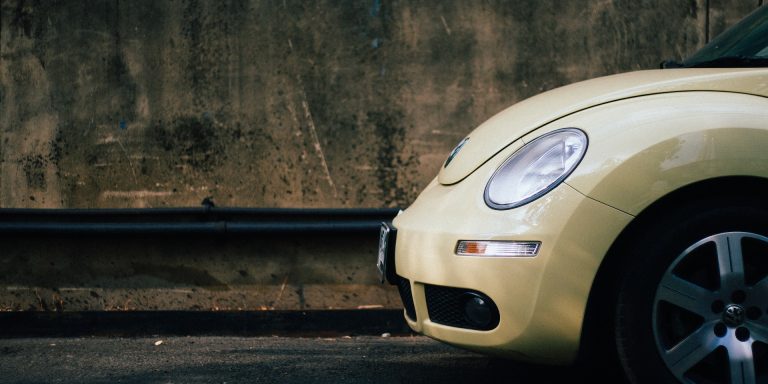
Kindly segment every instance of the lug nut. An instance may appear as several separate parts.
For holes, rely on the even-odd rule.
[[[714,333],[717,337],[721,337],[721,338],[725,336],[727,332],[727,328],[725,324],[718,322],[714,327]]]
[[[716,314],[722,313],[725,307],[725,306],[724,302],[720,300],[717,300],[712,303],[711,308],[712,312]]]
[[[736,334],[736,338],[740,341],[745,342],[750,339],[750,333],[748,329],[744,327],[739,327],[738,329],[737,327],[735,334]]]
[[[734,303],[739,304],[743,303],[746,299],[746,294],[744,291],[738,290],[734,292],[733,293],[731,297],[731,298]]]

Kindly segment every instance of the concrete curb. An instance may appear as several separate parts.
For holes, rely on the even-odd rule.
[[[380,335],[386,333],[393,335],[405,335],[411,333],[404,320],[402,309],[377,309],[373,310],[323,310],[301,311],[96,311],[70,312],[10,312],[0,313],[0,338],[39,337],[70,337],[93,336],[128,337],[163,335],[270,336],[290,336],[299,337],[345,335]]]

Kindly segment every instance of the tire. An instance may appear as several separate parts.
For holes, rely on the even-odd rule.
[[[632,383],[768,383],[768,207],[765,202],[753,201],[730,202],[725,208],[722,202],[701,201],[683,206],[655,217],[652,223],[644,226],[625,249],[625,264],[621,271],[614,320],[616,346],[623,368]]]

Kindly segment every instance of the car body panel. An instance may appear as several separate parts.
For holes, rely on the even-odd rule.
[[[714,92],[685,92],[634,98],[600,106],[560,120],[550,128],[575,125],[582,127],[589,136],[590,146],[582,162],[565,182],[588,196],[630,214],[635,215],[663,196],[682,187],[699,181],[727,176],[750,176],[768,178],[768,98],[741,94]],[[543,129],[530,135],[523,140],[531,139],[547,130]]]
[[[631,216],[588,198],[564,183],[541,199],[514,210],[498,211],[486,206],[482,196],[485,182],[504,159],[521,145],[514,143],[459,184],[445,187],[434,180],[411,206],[393,221],[398,230],[395,261],[397,274],[410,279],[417,313],[417,321],[409,321],[409,325],[417,331],[445,342],[473,350],[500,355],[513,355],[521,359],[565,363],[576,355],[586,300],[592,283],[588,277],[595,275],[601,260],[614,238],[630,220]],[[426,309],[423,283],[456,287],[470,287],[487,295],[496,302],[500,313],[500,324],[496,329],[486,332],[445,326],[431,322]],[[466,239],[483,240],[542,240],[540,255],[530,258],[458,257],[454,252],[457,241]]]
[[[504,110],[482,124],[469,135],[469,140],[448,166],[441,169],[438,179],[441,184],[448,185],[459,182],[495,154],[517,139],[542,126],[563,117],[588,108],[618,100],[647,95],[688,91],[712,91],[742,93],[768,97],[768,69],[762,68],[741,69],[725,68],[693,68],[689,69],[659,70],[640,71],[603,77],[575,83],[540,94],[520,102]]]

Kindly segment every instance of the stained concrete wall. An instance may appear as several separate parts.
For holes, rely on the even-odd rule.
[[[706,35],[714,35],[756,7],[760,0],[650,0],[576,1],[543,0],[437,1],[406,0],[326,1],[44,1],[2,0],[0,8],[0,207],[133,207],[196,206],[207,195],[223,206],[283,207],[372,207],[407,206],[435,174],[453,145],[474,127],[508,105],[545,90],[595,76],[656,67],[663,58],[681,58],[703,45]]]
[[[607,74],[656,67],[662,59],[683,57],[757,6],[760,0],[470,1],[369,0],[365,1],[42,1],[0,0],[0,207],[138,207],[195,206],[211,195],[219,206],[287,207],[372,207],[407,206],[435,174],[452,146],[475,126],[512,103],[560,85]],[[393,287],[379,285],[373,267],[376,238],[72,238],[0,237],[0,310],[105,310],[172,309],[226,310],[396,307],[400,305]]]

